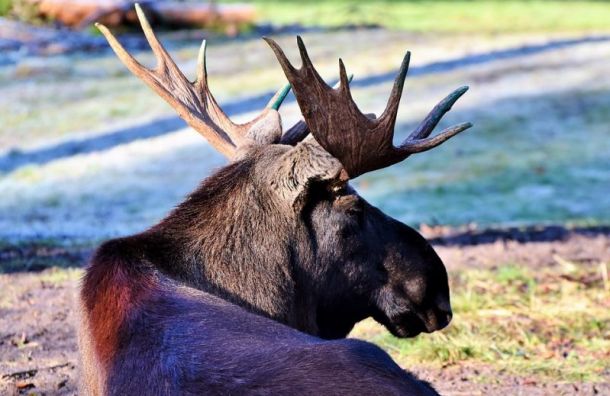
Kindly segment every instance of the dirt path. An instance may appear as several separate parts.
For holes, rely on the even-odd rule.
[[[2,292],[0,303],[0,357],[0,394],[12,394],[41,392],[45,394],[58,394],[62,395],[75,394],[77,374],[76,363],[77,348],[75,330],[74,302],[75,288],[81,270],[66,271],[48,270],[41,273],[24,273],[0,276],[0,288]]]
[[[74,298],[79,278],[83,272],[80,268],[65,269],[51,269],[36,273],[20,273],[0,275],[0,318],[0,379],[0,394],[75,394],[78,375],[77,364],[77,350],[74,325],[77,321],[74,306]],[[520,262],[532,268],[563,260],[573,263],[610,262],[610,234],[566,234],[561,241],[520,242],[498,239],[492,242],[472,246],[446,245],[436,247],[451,273],[472,267],[488,267],[507,262]],[[610,372],[604,373],[605,383],[552,383],[540,379],[534,374],[522,377],[499,371],[487,365],[459,364],[441,368],[409,368],[431,382],[445,395],[503,395],[510,394],[537,395],[580,394],[584,395],[610,394]],[[429,229],[424,231],[431,237],[438,236],[443,230]]]

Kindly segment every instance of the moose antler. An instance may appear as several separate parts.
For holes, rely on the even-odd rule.
[[[96,25],[119,58],[131,72],[142,80],[177,111],[180,116],[193,128],[207,139],[212,146],[229,158],[233,158],[238,147],[250,142],[271,143],[278,141],[281,136],[281,122],[277,110],[289,91],[289,84],[275,94],[267,106],[256,118],[244,124],[234,124],[219,106],[209,90],[205,61],[206,45],[205,39],[200,49],[198,58],[197,79],[192,84],[179,69],[169,54],[156,37],[141,7],[136,2],[135,7],[137,15],[145,35],[157,60],[158,66],[153,70],[146,68],[130,55],[106,27],[100,24]]]
[[[436,105],[424,120],[400,146],[396,147],[392,143],[397,112],[410,59],[410,51],[405,55],[385,110],[379,118],[368,117],[360,111],[352,98],[344,65],[340,59],[340,86],[336,89],[329,87],[323,80],[313,66],[301,37],[296,37],[303,65],[299,70],[294,68],[276,42],[268,38],[264,38],[273,50],[287,78],[291,85],[308,128],[322,147],[341,162],[350,178],[354,178],[364,173],[392,165],[405,159],[411,154],[428,150],[437,146],[450,138],[471,127],[472,123],[462,123],[446,129],[434,137],[428,137],[445,113],[449,111],[454,103],[467,91],[468,87],[460,87]]]

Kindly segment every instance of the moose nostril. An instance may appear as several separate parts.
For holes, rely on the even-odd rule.
[[[439,329],[446,327],[451,321],[452,319],[452,311],[450,310],[439,310],[437,314]]]
[[[452,310],[448,298],[444,298],[443,296],[438,296],[435,302],[436,303],[434,307],[430,313],[434,316],[436,326],[436,330],[442,329],[448,325],[452,319]]]

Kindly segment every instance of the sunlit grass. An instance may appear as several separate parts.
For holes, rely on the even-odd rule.
[[[309,2],[268,0],[254,0],[260,19],[283,24],[298,23],[317,26],[340,26],[348,24],[363,25],[375,25],[420,32],[476,32],[481,33],[543,31],[566,31],[609,30],[610,4],[600,1],[527,1],[523,0],[457,1],[352,1],[338,0]]]
[[[72,281],[79,280],[83,275],[83,268],[64,268],[54,267],[50,269],[41,273],[38,279],[42,282],[53,284],[62,284],[68,281]]]
[[[524,97],[514,101],[501,101],[479,109],[493,109],[462,115],[455,120],[471,119],[475,121],[475,127],[458,138],[460,142],[443,146],[426,155],[414,156],[406,163],[366,175],[357,182],[359,191],[370,201],[392,215],[409,224],[434,223],[459,225],[474,222],[481,224],[568,223],[579,225],[593,225],[607,222],[609,218],[607,186],[610,173],[596,170],[608,169],[610,157],[599,154],[608,151],[610,142],[607,138],[608,91],[585,92],[573,90],[549,95]],[[573,114],[568,114],[568,109],[581,109]],[[586,104],[597,102],[599,107]]]
[[[588,265],[559,265],[533,270],[510,264],[487,270],[469,269],[450,273],[454,318],[448,329],[431,334],[423,334],[413,339],[397,339],[372,321],[363,322],[353,331],[352,336],[371,340],[383,347],[403,366],[426,365],[445,367],[449,365],[478,364],[490,365],[495,369],[517,375],[535,376],[544,381],[600,381],[610,368],[610,292],[601,272],[608,270],[607,265],[597,263]]]

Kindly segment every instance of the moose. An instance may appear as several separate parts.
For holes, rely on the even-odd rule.
[[[137,16],[158,62],[157,69],[148,69],[131,56],[105,26],[97,25],[121,61],[174,108],[185,121],[231,162],[210,176],[163,220],[140,234],[111,240],[101,245],[92,258],[83,277],[79,298],[82,316],[79,331],[79,346],[83,371],[81,387],[84,394],[260,394],[437,394],[431,386],[401,369],[383,350],[367,342],[345,338],[356,323],[371,316],[398,337],[410,337],[444,328],[452,317],[446,268],[429,243],[413,229],[384,214],[361,198],[348,182],[358,176],[400,162],[412,154],[429,150],[470,127],[470,122],[453,126],[430,138],[433,129],[467,88],[459,88],[439,103],[403,143],[395,147],[392,141],[399,103],[409,63],[409,53],[404,57],[386,108],[380,117],[362,114],[351,97],[347,72],[340,60],[340,85],[335,89],[327,85],[314,68],[301,38],[297,39],[303,67],[295,69],[275,41],[267,38],[293,90],[304,119],[283,133],[278,109],[288,89],[279,91],[260,114],[247,124],[235,124],[227,117],[208,90],[204,40],[198,58],[197,80],[192,83],[184,76],[155,35],[142,10],[136,5]]]

